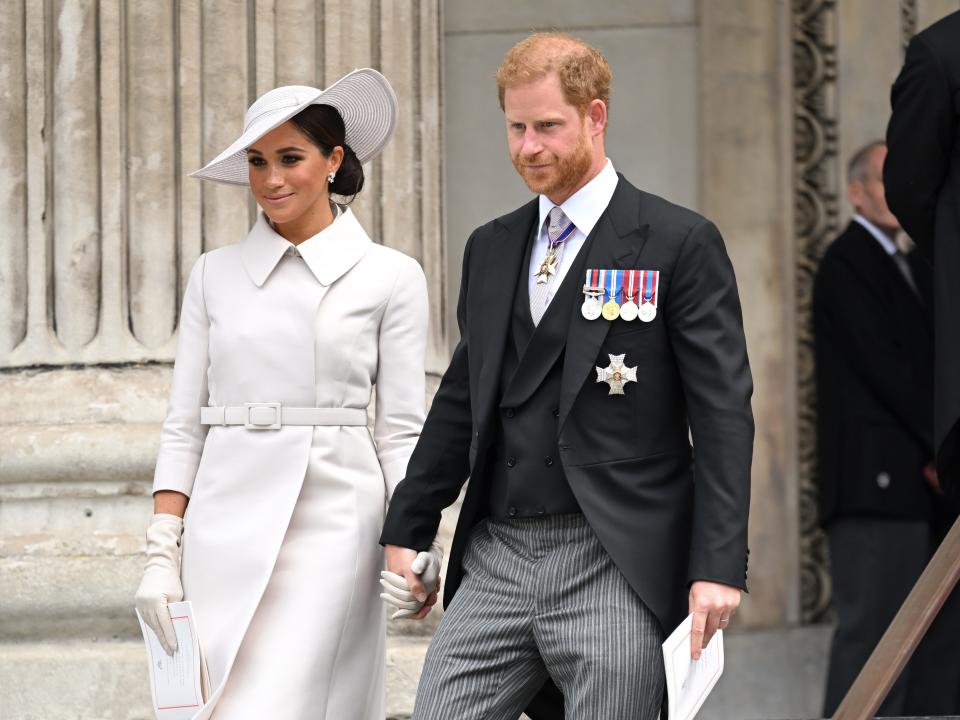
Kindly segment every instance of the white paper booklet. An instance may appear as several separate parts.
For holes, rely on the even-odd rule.
[[[156,635],[144,622],[138,611],[137,613],[146,646],[154,710],[157,720],[188,720],[198,713],[203,704],[203,686],[205,682],[198,638],[191,601],[169,603],[170,614],[177,637],[178,648],[172,657],[167,654]]]
[[[689,720],[695,716],[720,677],[724,668],[723,635],[722,630],[717,631],[706,648],[701,653],[700,659],[695,661],[691,658],[690,649],[692,622],[692,613],[676,629],[662,645],[665,665],[669,713],[670,720]]]

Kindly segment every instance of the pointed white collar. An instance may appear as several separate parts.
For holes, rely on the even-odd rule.
[[[262,211],[258,213],[258,218],[241,247],[242,262],[249,276],[258,287],[262,286],[289,248],[295,247],[319,282],[325,286],[330,285],[349,270],[366,254],[372,242],[349,208],[339,214],[332,224],[316,235],[295,246],[275,231]]]
[[[894,240],[887,235],[874,224],[868,220],[861,214],[855,213],[852,219],[859,224],[871,234],[883,248],[887,254],[892,256],[896,254],[898,249]]]

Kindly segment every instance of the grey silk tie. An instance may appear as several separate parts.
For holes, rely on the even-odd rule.
[[[537,271],[538,281],[530,295],[530,305],[531,315],[535,326],[539,324],[546,310],[550,290],[556,280],[556,272],[561,262],[566,240],[570,237],[575,228],[562,211],[560,207],[555,206],[550,210],[547,221],[548,247],[547,254]]]
[[[905,255],[898,249],[891,256],[904,278],[915,294],[919,297],[919,293],[908,261]]]

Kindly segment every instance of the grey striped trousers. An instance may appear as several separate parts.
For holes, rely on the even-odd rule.
[[[665,684],[661,645],[664,637],[657,619],[627,584],[581,514],[531,519],[481,522],[473,531],[464,558],[464,578],[428,650],[412,720],[515,720],[549,675],[563,692],[566,720],[655,720],[659,710]]]

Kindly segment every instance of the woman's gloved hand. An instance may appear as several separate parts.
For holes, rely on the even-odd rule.
[[[153,631],[168,654],[172,655],[177,650],[177,638],[169,612],[168,603],[182,601],[183,591],[180,577],[181,539],[183,528],[183,519],[175,515],[155,514],[146,532],[146,550],[147,560],[142,580],[135,596],[135,605],[144,621]]]
[[[418,600],[411,591],[404,577],[384,569],[381,573],[380,583],[384,590],[380,597],[387,604],[398,609],[391,615],[391,619],[403,619],[415,615],[423,608],[425,601]],[[443,550],[436,538],[428,551],[420,552],[411,564],[411,570],[420,577],[425,588],[432,594],[438,591],[439,587],[438,583],[443,559]]]

